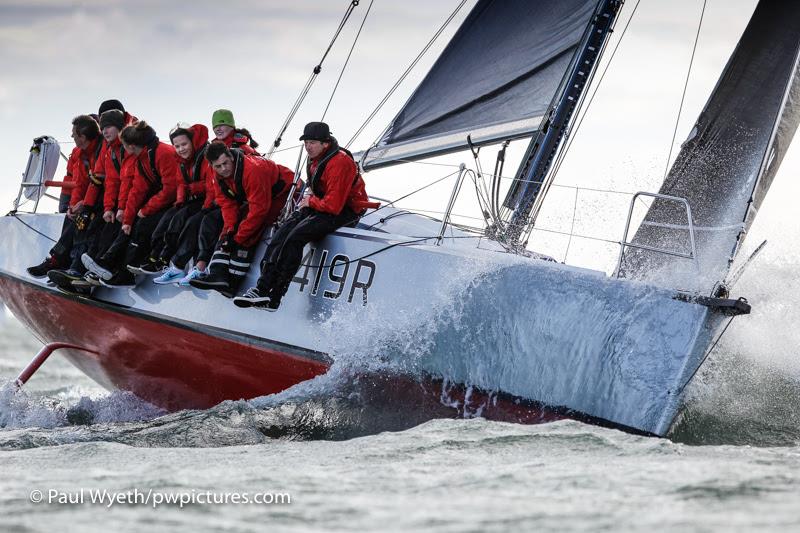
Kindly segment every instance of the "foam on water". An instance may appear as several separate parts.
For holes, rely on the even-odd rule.
[[[93,397],[87,396],[76,396],[75,392],[80,388],[70,388],[54,396],[41,396],[19,387],[11,381],[0,382],[0,428],[11,429],[34,427],[48,429],[69,425],[82,425],[149,420],[165,414],[164,411],[141,400],[131,393],[118,391]]]
[[[800,292],[800,281],[796,276],[800,262],[790,255],[763,262],[744,276],[735,291],[747,297],[754,306],[751,315],[737,318],[722,339],[718,348],[713,352],[688,391],[686,411],[674,428],[672,438],[691,443],[785,445],[800,442],[800,328],[800,315],[795,298]]]

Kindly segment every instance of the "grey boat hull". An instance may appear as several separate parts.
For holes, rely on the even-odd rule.
[[[220,293],[156,285],[145,279],[135,289],[96,289],[92,302],[78,300],[90,315],[93,305],[122,311],[129,316],[163,317],[163,321],[216,337],[232,339],[242,346],[274,348],[325,367],[338,364],[426,376],[529,400],[625,428],[665,436],[679,410],[684,387],[696,371],[725,317],[705,306],[676,299],[676,292],[633,281],[613,279],[602,273],[503,252],[495,243],[451,232],[437,245],[438,227],[423,218],[409,216],[383,222],[375,215],[364,218],[358,228],[343,228],[318,243],[313,243],[278,313],[237,308]],[[28,275],[24,269],[45,257],[63,222],[60,215],[18,215],[0,218],[0,226],[5,252],[0,259],[0,275],[12,288],[15,282],[48,294],[57,290]],[[15,301],[15,290],[7,288],[1,296],[17,314],[25,314],[32,329],[37,330],[29,301]],[[120,383],[92,371],[93,365],[78,365],[107,388],[120,388]],[[170,357],[171,344],[156,349],[165,358]],[[254,285],[257,273],[252,269],[244,286]],[[91,337],[89,319],[84,334]],[[121,354],[106,353],[108,360]]]

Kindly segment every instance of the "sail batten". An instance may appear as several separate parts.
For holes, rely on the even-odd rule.
[[[392,122],[376,146],[369,149],[362,163],[367,170],[390,164],[394,161],[418,159],[466,148],[468,134],[477,145],[533,135],[541,125],[545,114],[571,62],[584,31],[597,5],[597,0],[479,0],[425,78]]]

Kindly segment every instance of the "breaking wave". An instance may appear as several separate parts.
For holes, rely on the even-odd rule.
[[[758,270],[742,278],[736,292],[748,297],[753,306],[751,315],[737,318],[707,362],[688,391],[684,413],[674,426],[670,438],[692,444],[742,444],[773,446],[790,445],[800,442],[800,331],[797,327],[800,317],[794,296],[800,294],[800,282],[797,278],[798,264],[796,259],[785,259],[758,265]]]

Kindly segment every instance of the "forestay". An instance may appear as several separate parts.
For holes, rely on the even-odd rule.
[[[365,169],[370,170],[405,160],[415,160],[467,148],[467,134],[478,145],[531,135],[536,132],[568,68],[584,31],[597,5],[595,0],[479,0],[435,64],[394,120],[376,146],[369,149],[363,162]]]
[[[708,294],[718,281],[722,281],[771,183],[798,125],[800,88],[796,74],[800,35],[800,2],[762,1],[757,7],[717,85],[680,152],[659,192],[663,194],[685,198],[689,202],[695,230],[697,262],[642,249],[627,249],[619,273],[628,277],[653,281]],[[681,252],[690,251],[686,209],[681,204],[657,199],[649,209],[642,225],[632,241],[636,244]]]

